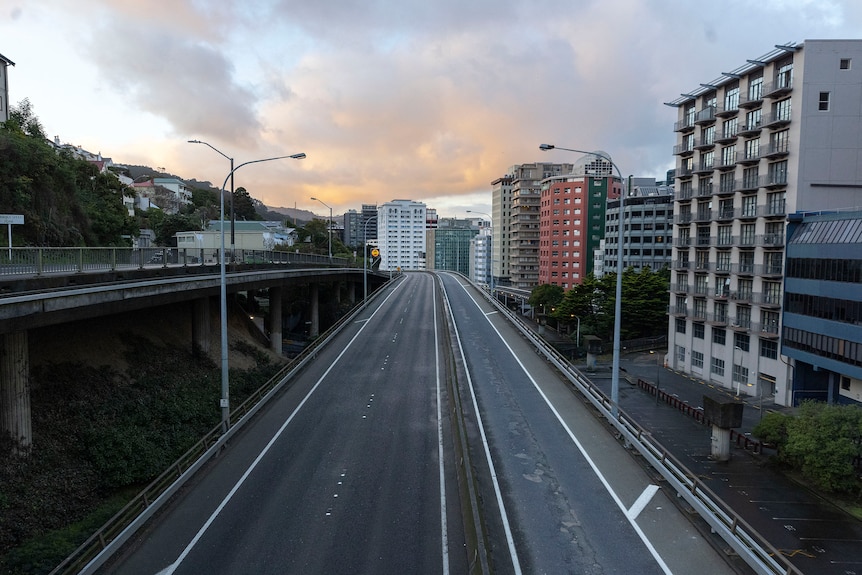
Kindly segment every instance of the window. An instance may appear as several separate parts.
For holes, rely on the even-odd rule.
[[[722,328],[713,328],[712,333],[712,339],[713,343],[720,345],[725,345],[726,341],[726,330]]]
[[[692,351],[692,368],[703,368],[703,353],[695,351]]]
[[[777,359],[778,353],[778,344],[776,341],[764,340],[760,340],[760,356],[765,358],[772,359]]]
[[[750,111],[746,114],[746,119],[745,130],[755,130],[760,127],[762,119],[762,109],[758,107],[758,109]]]
[[[734,333],[734,344],[735,348],[738,348],[743,351],[748,352],[750,348],[750,337],[748,334],[740,333]]]
[[[720,376],[724,376],[725,367],[724,366],[724,361],[718,358],[713,357],[711,363],[711,373]]]
[[[684,334],[686,333],[686,320],[683,318],[677,318],[675,323],[676,331],[677,333]]]
[[[840,61],[839,68],[842,70],[850,70],[851,68],[851,59],[847,58],[841,58]]]
[[[682,346],[676,346],[676,354],[677,362],[680,363],[684,363],[685,361],[686,348]]]
[[[694,323],[693,326],[693,337],[699,339],[704,339],[705,333],[705,328],[704,324]],[[701,365],[702,368],[702,362]]]
[[[830,92],[819,92],[818,109],[820,111],[829,111],[829,106]]]
[[[749,370],[746,366],[734,364],[733,369],[732,380],[739,383],[748,385]]]

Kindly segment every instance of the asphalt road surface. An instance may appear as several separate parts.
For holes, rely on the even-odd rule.
[[[654,484],[632,455],[501,315],[461,278],[447,274],[410,273],[393,285],[331,343],[288,389],[278,396],[102,570],[122,574],[318,574],[468,573],[475,557],[467,557],[462,519],[470,506],[459,498],[445,366],[455,365],[488,549],[488,564],[494,573],[602,574],[733,573],[721,554],[702,536],[660,486]]]

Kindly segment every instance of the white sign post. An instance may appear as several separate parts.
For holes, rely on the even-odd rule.
[[[0,224],[6,224],[8,231],[8,256],[11,263],[12,256],[12,238],[11,225],[24,225],[24,216],[17,214],[0,214]]]

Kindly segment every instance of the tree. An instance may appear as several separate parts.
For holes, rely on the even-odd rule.
[[[176,241],[175,234],[178,232],[201,230],[200,222],[195,216],[186,214],[166,214],[160,224],[153,228],[156,234],[156,240],[159,245],[168,246],[176,246]]]
[[[239,221],[257,221],[261,220],[261,216],[257,213],[253,199],[244,187],[240,187],[235,190],[233,199],[234,205],[234,210],[235,219]]]
[[[528,302],[533,308],[542,307],[544,313],[548,314],[553,309],[563,300],[564,294],[564,289],[560,286],[549,284],[541,284],[532,289]]]
[[[44,130],[38,118],[34,113],[30,100],[26,98],[16,105],[11,106],[9,112],[9,118],[5,123],[5,128],[11,131],[16,131],[38,139],[45,140],[45,135]]]

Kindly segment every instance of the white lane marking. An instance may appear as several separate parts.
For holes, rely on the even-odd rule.
[[[497,502],[500,512],[510,556],[515,574],[521,575],[521,568],[511,529],[497,476],[496,470],[491,456],[490,449],[477,401],[470,372],[468,368],[459,332],[455,320],[451,303],[448,308],[460,354],[462,358],[476,418],[486,458],[489,468]],[[449,301],[445,286],[442,286],[444,298]]]
[[[663,571],[668,574],[672,574],[672,572],[649,540],[637,524],[634,518],[629,517],[625,506],[602,473],[552,403],[541,389],[538,384],[520,360],[499,331],[484,314],[479,304],[470,292],[465,287],[464,292],[473,302],[486,319],[491,327],[495,331],[514,359],[520,366],[533,385],[583,456],[614,501],[626,517],[633,528]]]
[[[229,502],[292,421],[296,415],[309,399],[341,358],[358,338],[370,322],[366,322],[357,332],[322,375],[286,420],[225,497],[186,547],[174,563],[159,573],[159,575],[172,575],[188,555],[224,508]],[[369,316],[369,320],[375,316],[385,303],[403,284],[399,282],[380,304],[376,310]]]
[[[445,479],[444,466],[443,422],[442,411],[441,381],[438,330],[436,299],[436,281],[432,278],[433,306],[434,328],[436,378],[437,416],[438,451],[440,490],[441,524],[442,552],[443,574],[448,575],[449,571],[448,532],[446,509]]]
[[[633,520],[635,520],[658,491],[659,487],[654,484],[650,484],[646,488],[627,512],[628,517]]]

